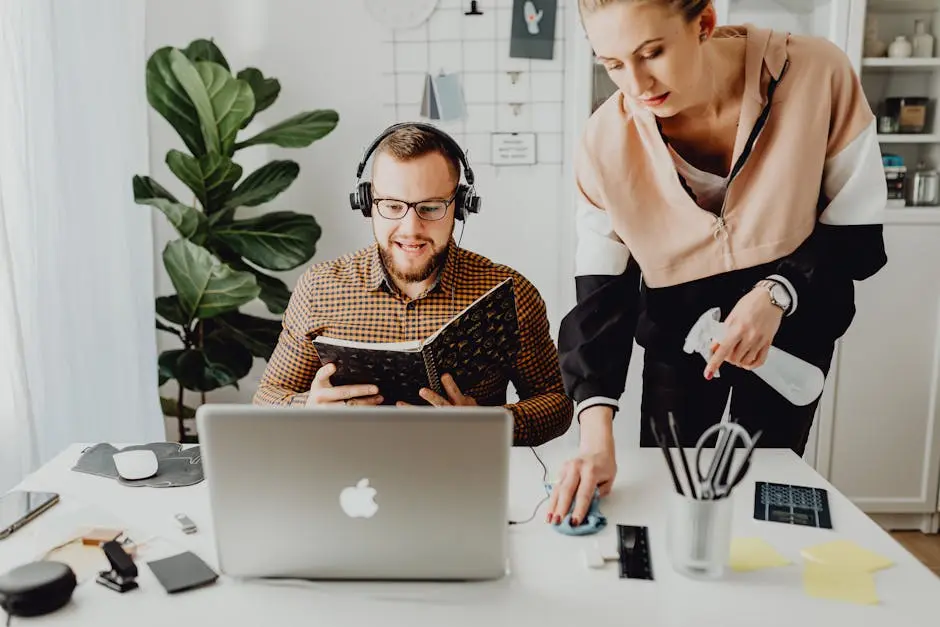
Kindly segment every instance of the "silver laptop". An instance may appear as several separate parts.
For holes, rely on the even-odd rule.
[[[512,443],[512,414],[502,407],[386,407],[317,409],[218,404],[200,405],[196,417],[220,570],[229,576],[321,579],[404,580],[480,580],[502,578],[507,567],[509,457]]]

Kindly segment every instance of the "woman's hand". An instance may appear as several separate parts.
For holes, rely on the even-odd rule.
[[[726,361],[742,368],[750,370],[761,366],[765,361],[771,344],[780,326],[784,311],[771,302],[766,290],[757,286],[740,299],[724,322],[725,334],[720,343],[712,346],[713,355],[706,366],[704,373],[705,379],[711,379],[721,363]]]
[[[613,410],[609,407],[599,405],[584,409],[579,418],[581,429],[581,443],[578,455],[565,462],[550,497],[546,522],[558,525],[571,510],[571,525],[575,526],[583,522],[589,510],[596,488],[600,496],[606,496],[611,490],[617,471],[614,440],[612,428]]]

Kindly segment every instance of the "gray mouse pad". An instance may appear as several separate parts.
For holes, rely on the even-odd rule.
[[[71,470],[113,479],[124,485],[140,487],[180,487],[192,485],[201,482],[204,478],[199,446],[184,448],[178,443],[164,442],[157,442],[141,445],[133,445],[119,449],[108,443],[100,443],[86,449]],[[144,449],[153,451],[158,461],[158,470],[154,476],[139,480],[127,480],[120,477],[116,469],[112,456],[118,452]]]

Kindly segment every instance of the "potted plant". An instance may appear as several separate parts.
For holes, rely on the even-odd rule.
[[[180,235],[163,248],[162,260],[176,293],[156,297],[156,328],[176,336],[183,346],[162,352],[158,357],[159,386],[171,380],[178,384],[176,399],[160,398],[164,415],[177,417],[181,442],[196,440],[186,435],[183,421],[194,416],[194,409],[184,404],[184,390],[196,392],[205,403],[205,393],[237,383],[250,372],[255,356],[267,360],[276,346],[281,321],[241,313],[239,308],[259,298],[271,314],[283,314],[291,294],[286,284],[268,273],[293,269],[308,261],[315,253],[321,229],[313,216],[289,211],[275,211],[240,219],[238,209],[266,204],[288,188],[299,174],[299,164],[290,160],[275,159],[246,175],[234,158],[238,150],[265,143],[285,148],[304,148],[330,133],[339,121],[336,110],[318,109],[299,113],[244,139],[241,133],[257,114],[273,104],[281,91],[279,81],[250,66],[234,74],[220,49],[211,40],[197,39],[184,49],[167,46],[154,51],[146,64],[146,87],[148,102],[175,130],[187,150],[170,149],[165,156],[168,169],[194,194],[190,203],[176,197],[149,176],[133,177],[134,201],[160,210]]]

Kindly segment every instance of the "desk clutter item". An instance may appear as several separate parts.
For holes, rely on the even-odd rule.
[[[751,456],[761,435],[760,430],[752,437],[744,427],[734,422],[718,422],[703,432],[696,443],[694,460],[695,472],[694,477],[684,449],[680,444],[681,440],[678,426],[673,415],[670,411],[667,415],[668,432],[651,414],[648,418],[654,440],[662,451],[677,494],[696,500],[717,500],[729,497],[732,491],[743,479],[749,469]],[[712,435],[716,436],[714,451],[707,469],[702,469],[702,452]],[[741,461],[735,468],[733,464],[736,444],[739,440],[746,450]],[[673,450],[679,460],[678,464],[673,458]]]
[[[848,569],[811,561],[805,561],[803,571],[803,584],[804,592],[810,597],[868,605],[873,605],[879,603],[875,582],[872,574],[861,570]]]
[[[652,561],[647,526],[641,526],[627,525],[617,524],[617,530],[620,574],[620,578],[653,580]]]
[[[585,519],[576,526],[571,526],[571,516],[575,507],[575,503],[573,499],[569,510],[560,523],[552,526],[556,531],[565,535],[580,536],[594,534],[604,529],[607,525],[607,518],[600,510],[600,497],[598,489],[596,487]],[[550,482],[545,482],[544,486],[547,494],[550,496],[553,490],[554,484]]]
[[[755,483],[754,506],[754,518],[758,520],[829,529],[833,529],[827,493],[826,489],[759,481]]]
[[[74,471],[113,479],[122,485],[138,487],[153,487],[157,488],[190,486],[203,481],[204,477],[199,446],[184,448],[179,443],[158,442],[141,445],[128,446],[120,450],[108,443],[97,444],[85,450],[72,469]],[[155,454],[159,467],[155,475],[141,480],[130,480],[122,478],[119,474],[113,458],[115,453],[134,450],[149,450]]]
[[[757,537],[748,537],[746,538],[733,538],[731,542],[729,564],[731,569],[738,572],[747,572],[790,565],[791,561],[782,555],[770,544],[764,539]]]
[[[11,616],[30,617],[45,615],[56,611],[69,602],[77,583],[75,574],[69,566],[55,561],[39,561],[25,564],[15,568],[0,577],[0,607],[8,614],[7,625]]]
[[[800,551],[803,558],[809,561],[831,566],[867,572],[874,572],[893,566],[893,561],[881,555],[867,549],[848,539],[840,539],[804,548]]]
[[[182,553],[146,563],[156,578],[168,593],[175,593],[199,587],[213,583],[218,579],[218,574],[214,571],[200,558],[189,550]]]
[[[99,572],[96,582],[120,593],[138,588],[139,586],[136,580],[138,573],[137,567],[133,560],[132,556],[125,552],[121,544],[114,540],[104,543],[102,547],[111,567],[109,570]]]

